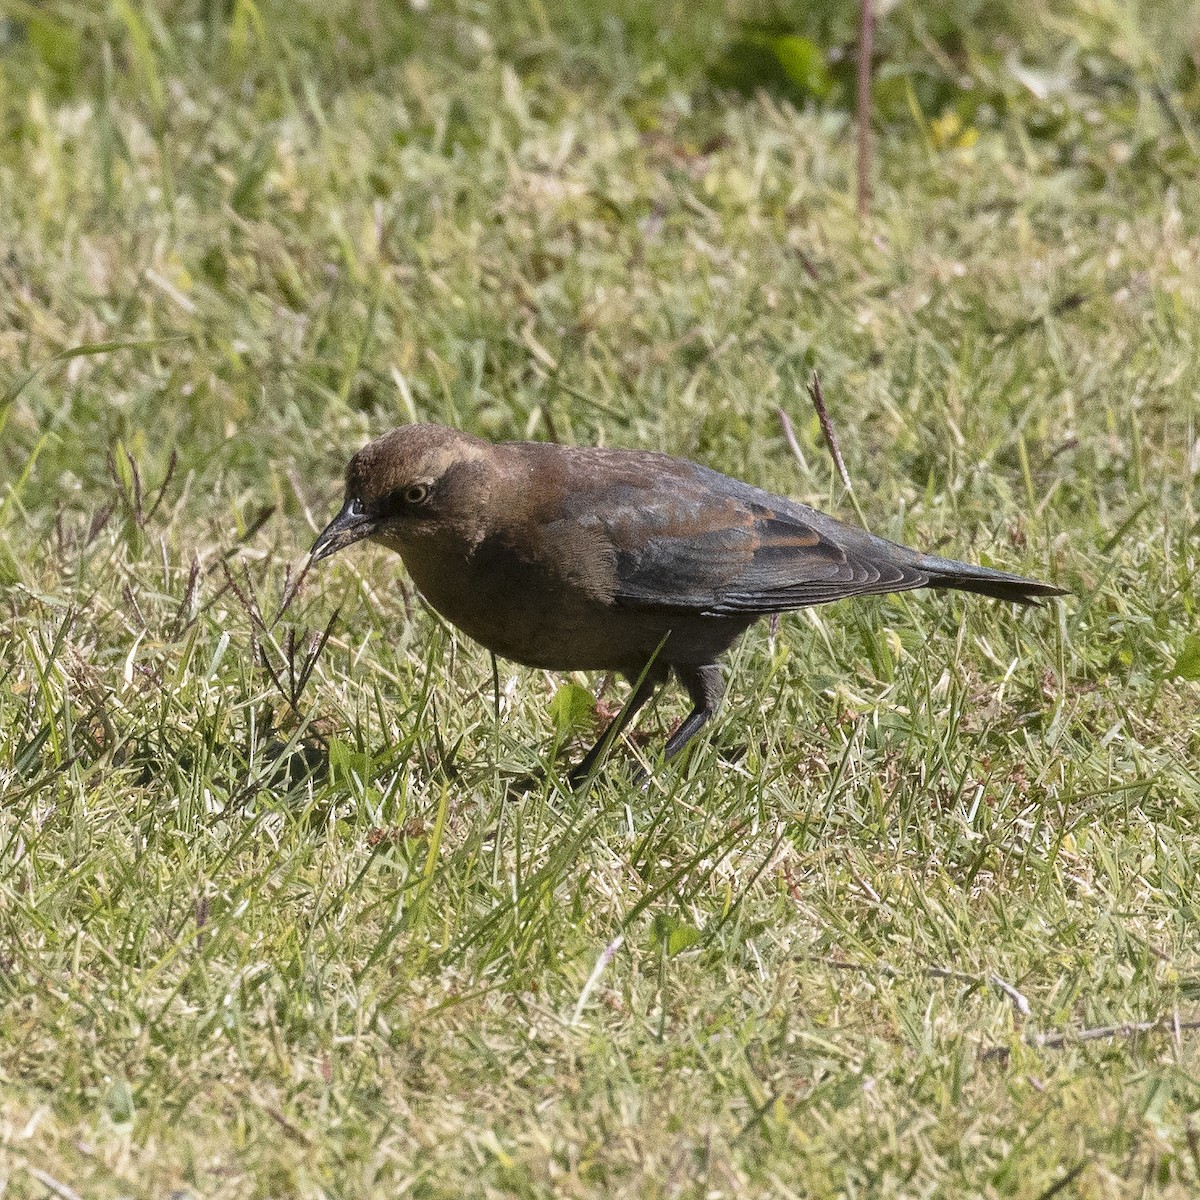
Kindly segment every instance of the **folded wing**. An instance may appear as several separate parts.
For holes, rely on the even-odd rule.
[[[906,590],[927,585],[930,577],[917,566],[921,556],[910,550],[697,465],[668,460],[675,469],[670,488],[663,488],[661,475],[652,487],[631,476],[620,486],[609,485],[577,519],[602,527],[615,554],[616,584],[613,600],[621,606],[685,611],[701,615],[762,615],[831,602],[850,596]]]

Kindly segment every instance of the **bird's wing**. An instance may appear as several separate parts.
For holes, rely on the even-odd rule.
[[[816,512],[690,463],[665,487],[660,477],[641,486],[634,480],[593,497],[587,519],[602,526],[615,554],[616,582],[613,601],[625,607],[673,609],[704,615],[762,615],[830,602],[849,596],[906,590],[926,585],[928,576],[918,568],[916,553]]]
[[[744,528],[696,531],[686,536],[663,534],[650,537],[642,551],[618,551],[618,603],[629,606],[688,609],[705,615],[766,615],[831,602],[850,596],[906,590],[924,585],[928,578],[912,565],[853,549],[806,523],[773,514],[754,515]]]

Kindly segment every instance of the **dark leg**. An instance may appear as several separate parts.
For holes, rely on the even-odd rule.
[[[680,753],[692,738],[717,711],[724,691],[724,685],[720,669],[715,663],[701,666],[675,666],[676,675],[687,691],[694,706],[692,711],[667,742],[664,753],[664,760],[670,760]]]
[[[651,698],[658,687],[667,678],[668,668],[654,663],[646,673],[640,684],[636,684],[638,674],[634,674],[635,691],[621,712],[609,724],[596,742],[576,767],[571,770],[567,780],[572,787],[577,787],[589,777],[600,759],[637,713]]]

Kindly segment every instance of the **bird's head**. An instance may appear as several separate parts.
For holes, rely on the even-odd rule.
[[[344,507],[320,535],[309,552],[315,562],[363,539],[376,540],[400,552],[420,539],[444,535],[466,535],[468,526],[478,520],[486,494],[494,446],[457,430],[433,424],[414,424],[398,428],[360,449],[347,466]]]

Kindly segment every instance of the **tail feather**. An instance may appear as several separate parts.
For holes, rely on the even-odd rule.
[[[928,587],[935,589],[952,589],[974,593],[1001,600],[1027,605],[1036,605],[1044,598],[1067,594],[1066,590],[1050,584],[1009,573],[935,556],[926,556],[917,565],[928,577]]]

